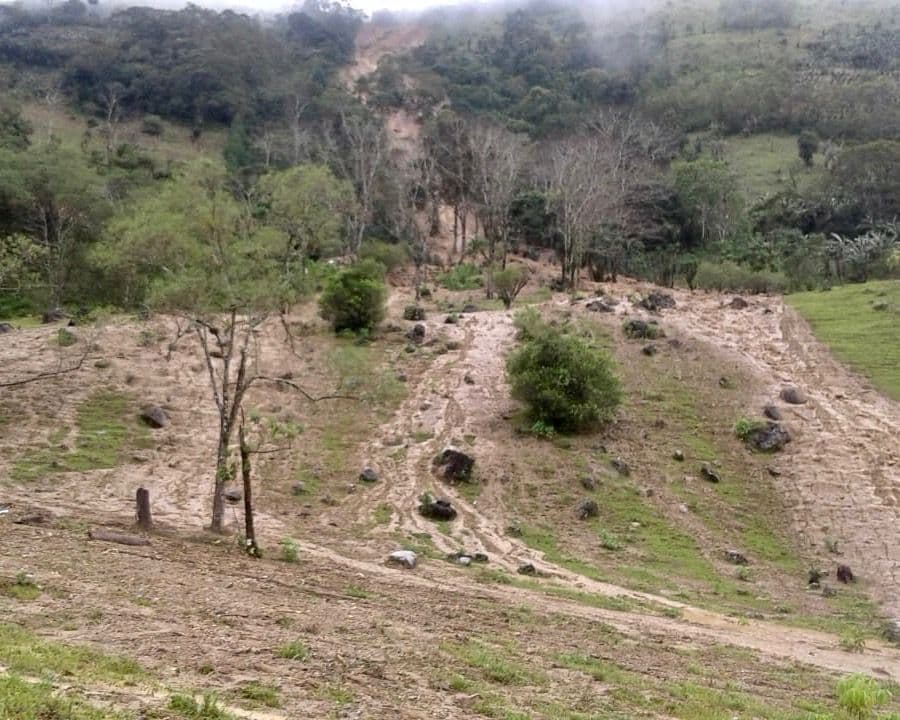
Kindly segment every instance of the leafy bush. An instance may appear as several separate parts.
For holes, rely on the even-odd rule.
[[[366,260],[345,269],[329,280],[320,300],[320,310],[322,317],[331,323],[335,331],[349,330],[354,331],[371,330],[384,318],[387,289],[384,282],[384,266],[371,260]]]
[[[528,405],[531,416],[545,426],[568,432],[582,430],[596,423],[611,420],[621,401],[620,385],[611,368],[611,362],[604,352],[590,345],[582,339],[543,324],[541,328],[533,328],[535,335],[526,341],[508,360],[507,371],[514,397]]]
[[[878,682],[867,676],[859,674],[855,674],[841,680],[837,685],[838,703],[847,715],[855,720],[865,720],[872,717],[876,707],[889,703],[891,699],[891,693],[880,686]]]
[[[724,261],[716,263],[704,261],[699,264],[694,280],[694,286],[701,289],[722,291],[759,293],[776,293],[785,292],[788,287],[787,279],[781,274],[769,271],[754,271],[730,261]]]
[[[542,319],[539,311],[533,307],[529,307],[524,309],[516,314],[513,321],[514,325],[518,331],[518,340],[530,340],[536,337],[546,325]]]
[[[470,264],[461,264],[456,266],[446,273],[441,278],[441,283],[446,289],[455,291],[476,289],[482,287],[483,281],[481,271],[477,266]]]
[[[525,265],[512,265],[503,270],[496,272],[493,277],[493,284],[498,296],[503,302],[505,307],[509,308],[515,299],[527,283],[530,276],[530,271]]]
[[[299,559],[299,549],[296,541],[291,538],[284,538],[281,543],[281,560],[290,563],[297,563]]]
[[[392,271],[406,263],[408,259],[408,252],[405,246],[397,244],[380,241],[372,241],[364,244],[361,248],[359,254],[360,260],[371,260],[382,264],[388,272]]]
[[[747,418],[742,418],[737,421],[734,429],[737,437],[745,442],[756,432],[766,426],[763,424],[765,423]]]

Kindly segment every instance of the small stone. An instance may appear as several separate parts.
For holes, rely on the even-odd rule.
[[[829,598],[834,597],[838,594],[837,589],[827,584],[822,584],[822,593],[823,597]]]
[[[459,320],[458,316],[455,314],[449,314],[445,319],[445,324],[458,324]]]
[[[456,351],[460,349],[461,345],[460,341],[454,340],[447,340],[445,343],[445,348],[449,351]]]
[[[615,470],[621,475],[626,477],[630,476],[630,468],[628,464],[620,458],[618,457],[611,460],[610,463]]]
[[[576,509],[577,515],[580,520],[585,520],[599,516],[599,505],[594,499],[586,499],[579,503]]]
[[[477,552],[472,555],[473,562],[480,563],[484,564],[489,562],[489,558],[487,554],[481,552]]]
[[[593,491],[597,489],[598,485],[597,480],[592,476],[583,476],[580,481],[581,486],[586,490]]]
[[[476,305],[469,303],[470,304],[465,304],[461,311],[463,313],[474,313],[478,311],[478,307]]]
[[[306,491],[305,483],[301,482],[296,482],[291,487],[291,491],[294,496],[298,496],[304,494]]]
[[[730,563],[736,565],[748,565],[749,561],[745,555],[739,551],[735,550],[727,550],[725,553],[725,559]]]
[[[767,466],[766,469],[770,476],[774,478],[781,477],[782,473],[779,469],[773,466]]]
[[[900,619],[893,619],[884,626],[882,630],[882,636],[888,641],[896,644],[900,644]]]
[[[105,358],[102,358],[94,362],[94,367],[98,369],[108,369],[112,365],[111,361]]]
[[[506,534],[511,537],[522,537],[524,533],[521,527],[518,523],[511,523],[506,529]]]
[[[855,578],[854,574],[849,566],[843,564],[838,566],[836,574],[837,579],[842,583],[846,584],[854,582]]]
[[[404,373],[401,372],[397,374],[396,378],[398,382],[405,383],[408,381],[408,376]]]
[[[779,421],[783,419],[783,416],[781,411],[778,407],[773,404],[769,404],[764,407],[763,412],[766,418],[775,421]]]
[[[646,356],[652,357],[656,355],[658,351],[655,345],[650,344],[643,347],[641,352]]]
[[[732,309],[744,309],[748,307],[749,303],[743,298],[738,296],[733,298],[729,304]]]
[[[370,467],[366,467],[359,475],[359,480],[362,482],[371,484],[376,482],[380,479],[376,471]]]
[[[721,477],[717,471],[708,463],[704,463],[701,468],[701,476],[706,480],[712,483],[721,483]]]
[[[680,512],[686,514],[690,512],[689,508],[685,503],[681,503],[678,507]]]
[[[42,320],[43,324],[49,324],[59,322],[65,319],[67,316],[63,310],[59,308],[56,308],[45,311],[42,316]]]
[[[794,404],[796,405],[805,404],[807,401],[805,394],[798,388],[794,386],[787,386],[781,390],[780,397],[783,401],[789,404]]]
[[[241,488],[229,488],[224,490],[223,495],[224,499],[230,503],[236,503],[242,501],[243,495]]]
[[[537,574],[537,570],[533,563],[529,562],[524,562],[519,565],[517,572],[518,574],[523,575],[533,576]]]
[[[679,462],[683,462],[685,459],[684,451],[680,450],[675,450],[672,455],[673,459]]]
[[[472,558],[466,555],[462,555],[457,558],[456,562],[460,565],[465,566],[469,566],[472,562]]]
[[[166,427],[169,423],[169,418],[163,409],[158,406],[147,406],[142,411],[140,417],[146,424],[153,428],[158,429]]]
[[[417,562],[417,555],[414,551],[408,550],[398,550],[390,553],[388,557],[388,563],[394,565],[409,569],[415,569]]]
[[[354,483],[349,483],[346,488],[346,492],[349,494],[353,494],[355,493],[357,489],[357,485]]]
[[[14,326],[8,323],[4,322],[0,324],[0,334],[5,334],[14,331]]]
[[[463,378],[465,383],[470,385],[474,385],[475,381],[472,375],[468,373],[466,373]]]

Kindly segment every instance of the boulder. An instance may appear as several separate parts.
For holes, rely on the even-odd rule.
[[[468,373],[466,373],[463,379],[466,384],[473,385],[475,384],[475,381],[472,375]]]
[[[654,339],[665,336],[663,332],[656,323],[635,319],[630,319],[623,326],[623,331],[628,338],[632,339]]]
[[[417,305],[407,305],[404,309],[403,316],[405,320],[418,322],[423,321],[426,319],[424,308]]]
[[[768,422],[763,426],[751,432],[747,437],[747,441],[754,449],[764,452],[775,452],[781,450],[785,445],[791,441],[791,435],[780,423]]]
[[[240,502],[243,498],[243,491],[239,488],[228,488],[223,491],[223,496],[226,501],[230,503],[236,503]]]
[[[523,575],[533,576],[537,574],[537,570],[533,563],[529,562],[524,562],[519,565],[517,570],[518,574]]]
[[[595,300],[590,301],[584,306],[587,310],[592,312],[609,313],[613,313],[617,303],[614,299],[604,296],[603,296]]]
[[[850,567],[843,564],[838,566],[836,574],[837,579],[842,583],[847,584],[855,581],[855,577]]]
[[[884,626],[882,630],[882,636],[891,643],[900,644],[900,619],[893,619]]]
[[[459,320],[458,316],[455,314],[449,314],[445,319],[445,324],[458,324]]]
[[[471,481],[472,472],[475,464],[475,459],[469,455],[454,447],[446,447],[436,459],[436,463],[443,468],[443,474],[445,479],[452,482],[467,482]]]
[[[684,452],[680,450],[675,450],[672,455],[673,459],[679,462],[684,462],[685,458]]]
[[[0,334],[6,334],[11,332],[15,329],[13,325],[4,322],[0,324]]]
[[[652,344],[648,344],[642,348],[642,353],[646,356],[651,357],[656,355],[658,351],[656,346]]]
[[[472,558],[466,555],[460,555],[456,560],[457,564],[464,566],[469,566],[472,562]]]
[[[42,320],[43,324],[50,324],[64,320],[67,316],[63,310],[59,308],[46,310],[42,315]]]
[[[773,404],[769,404],[764,407],[763,412],[766,418],[775,421],[779,421],[783,419],[783,414],[777,406]]]
[[[470,303],[464,305],[461,312],[469,314],[474,313],[478,311],[478,307],[475,305]]]
[[[421,343],[424,341],[426,334],[426,326],[421,323],[416,323],[406,334],[407,338],[415,343]]]
[[[457,516],[457,511],[449,500],[441,498],[436,500],[425,497],[419,507],[420,514],[429,519],[443,521],[453,521]]]
[[[740,552],[734,549],[725,551],[725,559],[730,563],[736,565],[748,565],[749,562],[746,556]]]
[[[700,472],[702,477],[709,482],[714,483],[721,483],[721,477],[716,469],[709,463],[704,463],[701,467]]]
[[[414,551],[408,550],[398,550],[390,553],[387,560],[388,564],[394,565],[409,569],[415,569],[417,562],[417,555]]]
[[[732,309],[744,309],[748,307],[749,303],[743,298],[738,296],[733,298],[729,304]]]
[[[642,307],[651,312],[658,312],[664,309],[672,309],[676,307],[676,303],[672,295],[661,291],[651,291],[648,295],[641,300],[638,304]]]
[[[169,419],[165,411],[160,406],[146,406],[141,412],[140,417],[146,424],[153,428],[158,429],[166,427],[169,423]]]
[[[611,460],[610,463],[615,470],[622,476],[630,476],[630,466],[624,461],[618,457]]]
[[[371,484],[376,482],[380,479],[376,471],[370,467],[366,467],[359,475],[359,480],[362,482]]]
[[[594,499],[585,499],[579,503],[576,509],[577,515],[580,520],[586,520],[592,518],[597,517],[599,513],[599,505]]]
[[[585,490],[590,491],[595,491],[598,486],[596,479],[592,476],[583,476],[580,481],[581,485]]]
[[[780,397],[785,403],[797,405],[805,404],[807,401],[805,394],[798,388],[794,386],[787,386],[781,390]]]

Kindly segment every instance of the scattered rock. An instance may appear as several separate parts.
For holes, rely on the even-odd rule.
[[[842,564],[838,566],[836,574],[837,579],[842,583],[846,584],[854,582],[855,578],[851,568],[847,565]]]
[[[478,307],[475,305],[470,303],[463,306],[461,313],[474,313],[478,311]]]
[[[471,374],[467,373],[466,373],[463,378],[465,383],[470,385],[474,385],[475,381]]]
[[[732,309],[744,309],[748,307],[749,303],[743,298],[738,296],[733,298],[729,304]]]
[[[625,322],[623,326],[623,331],[628,338],[633,339],[655,339],[665,336],[662,330],[655,322],[649,322],[637,319],[632,319]]]
[[[791,435],[780,423],[769,422],[764,426],[759,428],[751,432],[747,437],[747,441],[754,449],[764,452],[775,452],[781,450],[785,445],[791,441]]]
[[[588,302],[585,306],[586,309],[592,312],[610,313],[614,312],[615,308],[619,301],[607,296],[601,296],[600,298]]]
[[[668,340],[668,344],[671,348],[676,349],[680,349],[683,345],[682,341],[677,338],[672,338]]]
[[[670,294],[659,291],[651,291],[646,297],[641,300],[638,304],[642,307],[651,312],[658,312],[664,309],[672,309],[676,307],[676,303],[674,297]]]
[[[763,414],[769,419],[775,421],[779,421],[783,419],[783,416],[779,408],[773,404],[767,404],[763,410]]]
[[[718,382],[718,386],[724,389],[728,389],[732,387],[732,384],[728,377],[723,376],[719,378]]]
[[[658,351],[656,346],[652,344],[648,344],[642,348],[642,353],[647,356],[651,357],[656,355]]]
[[[454,340],[447,340],[445,343],[445,348],[449,351],[455,351],[460,349],[461,345],[460,341]]]
[[[511,537],[522,537],[524,533],[519,523],[515,522],[509,525],[506,529],[506,534]]]
[[[349,483],[346,487],[346,492],[349,494],[354,494],[357,490],[357,485],[354,483]]]
[[[296,482],[291,487],[291,491],[294,496],[298,496],[304,494],[306,491],[305,483],[301,482]]]
[[[680,450],[675,450],[672,455],[673,459],[679,462],[684,462],[685,458],[684,452]]]
[[[426,319],[424,308],[417,305],[409,305],[404,308],[403,319],[410,321],[415,321],[420,322]]]
[[[458,449],[453,447],[446,447],[438,457],[436,461],[438,465],[444,468],[444,476],[446,480],[453,482],[470,482],[475,462],[475,459]]]
[[[449,314],[445,319],[445,324],[458,324],[459,320],[458,316],[455,314]]]
[[[398,550],[390,553],[388,557],[388,563],[409,569],[415,569],[417,562],[417,556],[415,552],[410,550]]]
[[[622,476],[630,476],[630,468],[628,464],[620,458],[618,457],[610,461],[611,466]]]
[[[701,476],[706,480],[712,483],[721,483],[721,477],[717,470],[709,463],[704,463],[701,467]]]
[[[401,372],[397,374],[396,378],[398,382],[404,383],[408,381],[408,376],[404,373]]]
[[[817,568],[811,568],[808,572],[808,586],[817,588],[820,586],[821,580],[825,577],[827,573],[822,571]]]
[[[523,575],[533,576],[537,574],[537,570],[533,563],[529,562],[524,562],[519,565],[517,570],[518,574]]]
[[[888,641],[896,644],[900,644],[900,619],[894,619],[887,623],[882,630],[882,636]]]
[[[417,323],[406,333],[406,337],[415,343],[421,343],[424,341],[426,334],[426,326],[421,323]]]
[[[94,362],[94,367],[98,369],[108,369],[112,364],[110,360],[105,358],[101,358]]]
[[[66,313],[60,308],[56,308],[45,311],[42,315],[42,320],[43,324],[49,324],[62,321],[67,317]]]
[[[472,562],[472,558],[466,555],[460,555],[456,560],[457,564],[464,566],[469,566]]]
[[[681,503],[678,507],[679,511],[684,514],[688,514],[690,511],[689,507],[685,503]]]
[[[8,323],[4,322],[0,324],[0,334],[6,334],[11,332],[15,329],[13,325]]]
[[[583,476],[580,481],[581,485],[585,490],[592,491],[596,490],[598,486],[596,479],[592,476]]]
[[[785,403],[797,405],[805,404],[807,400],[805,394],[798,388],[794,386],[789,386],[782,389],[780,393],[780,397]]]
[[[773,466],[767,466],[766,469],[770,476],[774,478],[781,477],[782,473],[779,469]]]
[[[243,496],[242,490],[239,488],[228,488],[224,490],[223,495],[224,499],[230,503],[237,503],[242,500]]]
[[[827,584],[822,584],[822,593],[823,597],[829,598],[837,596],[837,589]]]
[[[169,423],[169,419],[165,411],[160,406],[147,406],[142,411],[140,415],[141,419],[148,425],[153,428],[158,429],[166,427]]]
[[[725,559],[730,563],[736,565],[749,565],[749,561],[745,555],[739,551],[733,549],[725,551]]]
[[[585,520],[599,516],[599,505],[594,499],[586,499],[579,503],[576,510],[578,518],[581,520]]]
[[[487,554],[481,552],[477,552],[471,555],[474,562],[483,564],[489,562],[489,558]]]
[[[372,467],[367,467],[359,474],[359,480],[362,482],[371,484],[376,482],[380,479],[377,473]]]
[[[426,495],[423,499],[419,507],[420,514],[429,519],[443,521],[449,521],[454,520],[457,516],[457,511],[449,500],[443,498],[435,500]]]

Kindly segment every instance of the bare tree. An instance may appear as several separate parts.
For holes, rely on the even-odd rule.
[[[453,250],[459,253],[460,262],[465,257],[467,249],[467,223],[471,207],[472,165],[472,155],[469,142],[467,123],[461,118],[449,111],[440,115],[425,135],[423,144],[427,156],[433,159],[438,176],[440,197],[453,209]]]
[[[118,143],[118,128],[121,117],[121,107],[124,89],[120,83],[107,83],[98,96],[104,109],[105,123],[104,131],[105,145],[105,161],[108,168],[110,166],[112,154]]]

